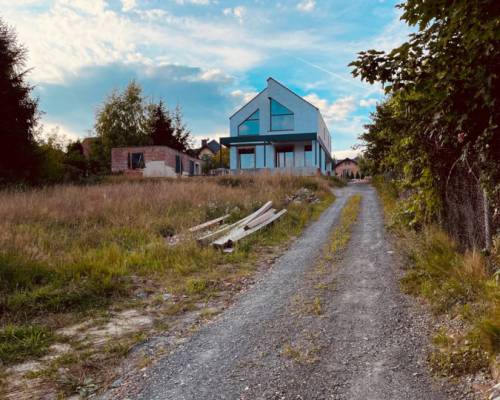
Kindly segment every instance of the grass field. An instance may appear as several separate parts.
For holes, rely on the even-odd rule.
[[[0,361],[9,364],[43,354],[49,345],[58,339],[55,331],[59,328],[86,318],[89,314],[117,302],[126,301],[139,289],[149,290],[146,281],[174,295],[183,296],[194,301],[208,296],[217,289],[219,282],[231,275],[248,273],[260,246],[276,244],[299,232],[311,218],[325,208],[334,199],[329,189],[331,182],[324,178],[278,176],[199,178],[176,180],[136,180],[116,179],[94,186],[61,186],[29,191],[0,191],[0,323]],[[191,238],[171,247],[166,240],[173,235],[185,232],[187,228],[227,213],[231,213],[231,220],[236,220],[256,209],[268,200],[272,200],[276,208],[288,208],[288,213],[277,224],[241,243],[233,254],[224,254],[209,247],[201,247]],[[290,202],[288,197],[301,188],[307,188],[322,201],[313,204],[306,201]],[[182,312],[182,307],[177,306],[172,312]]]

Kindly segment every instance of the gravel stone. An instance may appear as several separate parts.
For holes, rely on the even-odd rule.
[[[202,399],[206,400],[241,399],[324,399],[353,400],[360,399],[401,400],[406,399],[433,400],[465,398],[457,395],[447,395],[443,387],[430,377],[425,366],[425,352],[427,341],[426,320],[417,313],[414,300],[402,294],[399,287],[398,259],[384,230],[384,220],[380,204],[373,188],[363,184],[354,184],[336,191],[337,199],[290,247],[256,283],[213,322],[204,326],[186,341],[147,370],[147,374],[124,395],[131,399]],[[328,278],[333,285],[321,296],[322,315],[310,315],[299,310],[315,293],[311,279],[323,249],[348,197],[359,192],[363,196],[359,218],[353,229],[350,242],[340,258],[335,261]],[[298,359],[288,356],[285,347],[298,350]]]

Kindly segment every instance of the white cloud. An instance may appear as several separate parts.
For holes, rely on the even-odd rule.
[[[107,6],[106,1],[102,0],[56,0],[56,6],[59,5],[69,7],[74,9],[80,11],[93,15],[98,15],[103,13]]]
[[[227,16],[232,16],[236,18],[241,24],[243,21],[243,19],[246,14],[247,10],[245,6],[236,6],[238,7],[230,8],[226,8],[223,10],[223,14]]]
[[[176,3],[182,5],[190,3],[190,4],[201,5],[208,5],[212,2],[209,0],[176,0]]]
[[[122,11],[127,12],[135,8],[137,4],[136,5],[136,0],[121,0],[122,2]]]
[[[221,82],[225,82],[227,83],[232,82],[233,78],[232,77],[221,70],[222,69],[208,69],[201,72],[199,76],[199,79],[204,81]]]
[[[362,154],[362,150],[345,149],[343,150],[334,150],[332,151],[333,155],[336,160],[341,160],[347,158],[354,158]]]
[[[313,93],[303,97],[305,99],[317,107],[320,111],[324,118],[326,123],[328,124],[334,121],[340,121],[345,120],[348,115],[355,110],[355,101],[354,96],[350,96],[344,97],[334,102],[329,102],[328,100],[320,98],[317,94]]]
[[[363,107],[369,107],[374,106],[377,104],[378,100],[374,98],[371,98],[367,99],[361,99],[359,103],[360,106]]]
[[[258,93],[259,92],[253,91],[245,91],[247,92],[237,89],[239,90],[235,90],[230,93],[231,97],[235,99],[237,101],[237,105],[236,108],[237,108],[247,103],[255,97]]]
[[[74,131],[70,128],[62,124],[49,120],[42,120],[40,135],[39,134],[40,139],[44,140],[51,136],[56,136],[59,143],[65,146],[69,143],[76,140],[81,139],[84,135],[84,131],[81,134]]]
[[[305,12],[309,12],[313,11],[316,5],[316,4],[315,0],[304,0],[299,3],[296,6],[299,11]]]

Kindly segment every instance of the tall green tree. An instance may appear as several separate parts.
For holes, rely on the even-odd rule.
[[[32,97],[32,87],[26,81],[27,70],[25,69],[26,51],[17,41],[15,32],[0,19],[0,137],[1,141],[0,150],[0,183],[9,183],[21,181],[32,182],[37,179],[39,160],[35,138],[35,132],[39,116],[37,99]]]
[[[412,202],[407,209],[416,223],[417,215],[426,216],[436,215],[445,196],[450,175],[459,161],[478,176],[485,193],[484,215],[488,215],[489,199],[500,199],[500,2],[493,0],[408,0],[399,6],[403,11],[401,19],[418,29],[405,43],[387,53],[373,49],[360,53],[358,59],[352,63],[353,74],[370,83],[379,82],[384,84],[389,99],[375,111],[368,129],[362,137],[367,143],[367,155],[376,170],[391,171],[410,192]],[[490,235],[488,217],[484,220],[487,249]]]
[[[137,82],[132,81],[122,93],[115,90],[108,97],[102,106],[98,110],[94,130],[99,140],[95,143],[93,151],[95,155],[106,169],[109,170],[111,158],[111,150],[113,147],[136,146],[150,144],[150,138],[147,126],[146,104],[142,93],[142,89]]]
[[[192,139],[191,132],[186,125],[183,120],[183,116],[182,109],[178,104],[175,109],[173,114],[174,136],[177,143],[175,148],[181,151],[189,151],[192,147]]]
[[[418,32],[411,35],[408,41],[387,54],[383,51],[371,50],[360,53],[358,60],[352,63],[354,74],[371,83],[378,81],[385,84],[386,93],[397,96],[408,122],[405,133],[409,140],[418,141],[429,156],[440,155],[433,167],[440,185],[457,158],[465,159],[478,167],[484,185],[492,194],[500,192],[500,98],[500,3],[496,0],[409,0],[400,6],[403,10],[402,19],[412,26],[418,27]]]
[[[172,148],[176,148],[180,145],[175,135],[175,129],[169,111],[161,100],[156,104],[150,104],[148,108],[148,115],[147,128],[153,145],[158,145],[167,146]]]

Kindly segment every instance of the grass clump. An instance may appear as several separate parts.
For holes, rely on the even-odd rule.
[[[0,361],[5,364],[11,364],[28,358],[39,357],[43,355],[47,352],[49,347],[55,340],[53,333],[46,327],[38,325],[17,325],[9,324],[0,329]]]
[[[346,204],[342,210],[339,224],[332,233],[328,252],[333,255],[343,249],[348,243],[350,239],[352,226],[356,222],[359,213],[362,196],[360,195],[354,195],[348,199]]]

